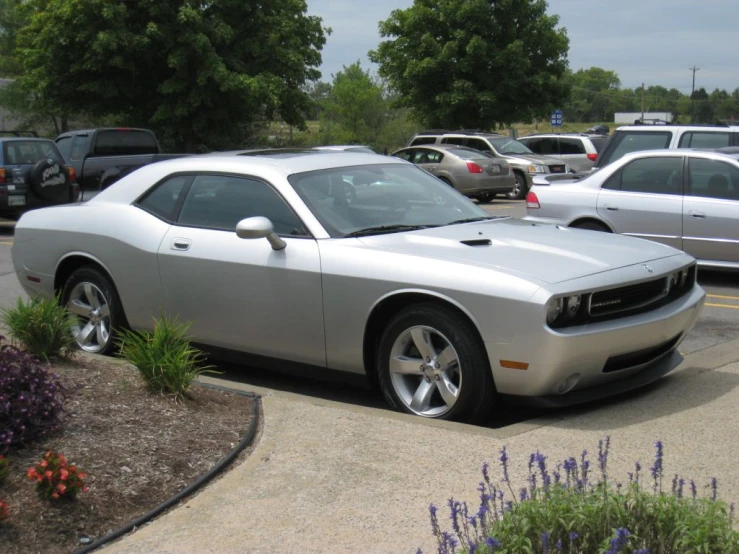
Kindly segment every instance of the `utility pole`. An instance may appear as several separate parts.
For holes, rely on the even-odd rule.
[[[644,123],[645,107],[645,90],[644,83],[642,83],[641,104],[641,120],[642,124]]]
[[[691,124],[694,123],[694,103],[695,81],[695,75],[696,71],[700,70],[700,68],[694,66],[688,69],[691,70],[693,74],[692,86],[691,99]]]

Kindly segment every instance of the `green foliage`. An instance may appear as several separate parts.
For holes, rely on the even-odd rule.
[[[72,331],[72,327],[75,322],[75,318],[64,306],[60,305],[58,297],[54,299],[34,298],[25,301],[19,297],[15,307],[5,310],[4,320],[10,331],[10,335],[24,347],[29,353],[46,361],[53,357],[70,357],[76,350],[76,344]]]
[[[379,74],[387,80],[392,90],[398,94],[398,104],[411,109],[415,119],[428,126],[455,128],[488,128],[546,115],[566,97],[566,86],[562,79],[566,71],[569,40],[564,29],[557,29],[558,16],[546,14],[547,2],[542,0],[416,0],[411,8],[392,11],[390,18],[379,23],[381,37],[391,37],[369,53],[370,59],[380,65]]]
[[[23,70],[21,85],[66,113],[85,112],[96,118],[113,114],[126,124],[152,127],[164,142],[179,150],[192,151],[219,149],[236,146],[249,134],[249,124],[260,115],[270,118],[277,113],[289,124],[302,125],[311,103],[302,86],[308,81],[317,79],[326,32],[319,17],[306,15],[305,0],[275,0],[266,4],[255,0],[172,0],[29,0],[21,5],[28,22],[17,34],[17,55]]]
[[[190,323],[179,323],[177,318],[171,319],[164,317],[154,320],[154,333],[123,330],[119,342],[121,355],[138,369],[148,386],[155,391],[173,395],[178,398],[186,395],[194,380],[202,373],[218,373],[211,370],[211,366],[202,366],[206,355],[191,346],[187,333],[191,325]]]
[[[15,55],[16,38],[18,30],[23,26],[25,22],[19,8],[24,0],[0,0],[0,76],[5,77],[12,77],[20,73],[20,65]]]
[[[705,496],[699,495],[696,483],[674,476],[671,493],[663,492],[663,445],[658,441],[654,465],[650,468],[651,478],[641,474],[641,466],[637,463],[627,486],[610,482],[607,469],[610,439],[599,442],[598,466],[592,468],[584,451],[579,461],[571,457],[551,471],[544,455],[538,452],[530,456],[528,485],[515,494],[508,476],[508,459],[505,447],[501,452],[502,487],[490,480],[487,463],[483,468],[484,481],[480,483],[480,508],[473,512],[465,504],[449,499],[453,534],[441,530],[435,505],[430,507],[432,529],[437,539],[440,552],[452,552],[456,542],[467,552],[506,554],[562,552],[576,554],[604,553],[665,554],[739,552],[739,533],[734,528],[733,508],[718,500],[716,479],[712,479]],[[597,481],[592,475],[595,471],[598,475]]]

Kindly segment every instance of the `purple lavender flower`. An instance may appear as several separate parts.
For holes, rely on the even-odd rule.
[[[601,471],[603,481],[607,481],[607,467],[610,445],[610,436],[606,436],[605,444],[603,440],[599,440],[599,464]]]
[[[663,444],[660,440],[655,443],[656,452],[654,464],[651,469],[652,476],[654,480],[654,488],[655,494],[659,488],[661,491],[661,481],[663,474]]]
[[[683,497],[683,489],[685,484],[685,480],[684,478],[680,478],[678,482],[678,486],[677,495],[678,499]]]
[[[521,502],[528,500],[529,496],[528,491],[526,488],[522,488],[520,492],[520,497],[519,497]]]
[[[441,548],[442,537],[440,528],[438,522],[437,514],[438,508],[434,504],[430,504],[429,508],[432,530],[433,533],[436,538],[440,548]]]
[[[696,499],[697,497],[697,488],[695,483],[693,479],[690,480],[691,494],[693,499]]]
[[[459,526],[459,516],[461,507],[460,503],[453,500],[453,498],[448,499],[448,505],[450,509],[450,518],[452,521],[452,528],[458,536],[462,533]]]
[[[441,554],[453,554],[456,550],[456,546],[458,545],[458,541],[448,532],[444,532],[442,535],[443,543],[443,548],[440,547],[439,552]]]
[[[711,485],[712,493],[711,498],[714,502],[717,498],[717,480],[715,477],[711,477]]]
[[[530,456],[528,464],[528,469],[530,474],[531,473],[533,469],[534,464],[536,460],[536,454],[534,453],[533,452]]]
[[[543,554],[549,554],[550,550],[550,535],[548,532],[544,532],[541,536],[542,548]]]
[[[555,484],[559,484],[561,481],[561,474],[562,464],[557,464],[555,471],[553,472],[554,482]]]
[[[486,545],[491,551],[497,549],[501,546],[501,543],[496,539],[492,537],[488,537],[486,541]]]
[[[557,554],[561,554],[562,553],[563,545],[562,541],[560,538],[555,545]]]
[[[617,554],[621,552],[622,548],[626,546],[628,542],[628,538],[631,534],[629,530],[625,528],[618,528],[615,535],[610,542],[610,547],[606,554]]]
[[[508,464],[508,457],[505,445],[500,452],[500,461],[502,466],[503,472],[503,482],[507,484],[509,483]]]
[[[489,466],[487,462],[484,462],[482,466],[482,472],[484,479],[485,483],[489,484],[490,482],[488,470]]]
[[[639,484],[640,478],[640,473],[642,468],[641,463],[637,461],[635,464],[635,479],[637,484]]]
[[[678,479],[678,474],[675,474],[673,478],[672,485],[672,491],[673,495],[676,495],[677,491]]]
[[[470,540],[469,542],[468,540],[468,554],[475,554],[477,550],[478,546],[478,543]]]
[[[569,534],[569,540],[571,544],[579,538],[579,536],[576,532],[572,531]]]
[[[639,549],[634,551],[633,554],[649,554],[652,552],[647,548],[643,548],[645,549]]]
[[[729,520],[732,524],[734,519],[735,513],[735,503],[731,503],[730,507],[729,516]]]

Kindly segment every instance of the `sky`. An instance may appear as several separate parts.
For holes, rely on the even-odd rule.
[[[717,88],[732,91],[739,87],[739,0],[549,0],[548,13],[560,15],[560,27],[566,28],[570,40],[569,63],[573,70],[595,66],[615,71],[625,88],[660,85],[690,94],[693,74],[689,68],[696,66],[696,89],[703,87],[709,92]],[[324,25],[334,29],[323,49],[322,81],[332,81],[331,75],[359,60],[364,67],[376,73],[377,67],[368,61],[367,52],[379,44],[378,22],[388,18],[392,10],[410,7],[414,0],[307,0],[309,14],[322,17]]]

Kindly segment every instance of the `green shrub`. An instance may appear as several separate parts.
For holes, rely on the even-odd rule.
[[[467,504],[448,499],[452,533],[440,528],[436,505],[430,506],[431,526],[437,540],[439,553],[552,554],[623,554],[739,553],[739,533],[733,529],[734,506],[729,507],[717,498],[717,480],[713,477],[701,496],[694,481],[674,475],[671,492],[663,492],[664,463],[662,442],[657,442],[654,462],[647,475],[642,475],[642,466],[637,462],[627,484],[611,482],[607,469],[610,442],[609,438],[599,443],[598,464],[592,468],[585,450],[578,460],[570,457],[550,471],[546,457],[538,451],[530,456],[528,485],[515,493],[508,475],[508,457],[505,447],[501,452],[502,479],[499,484],[491,481],[487,463],[482,466],[483,480],[479,485],[480,501],[478,508],[469,509]]]
[[[36,356],[46,361],[53,357],[69,357],[77,350],[76,344],[72,331],[72,327],[75,322],[75,317],[59,302],[59,298],[51,299],[34,298],[25,302],[19,297],[15,307],[5,310],[4,320],[10,331],[10,335],[32,355]]]
[[[218,373],[211,370],[211,366],[202,366],[206,355],[191,346],[187,333],[191,325],[190,323],[179,323],[178,318],[172,319],[163,317],[159,319],[154,318],[154,329],[153,333],[123,330],[119,339],[120,353],[124,358],[138,369],[148,386],[153,390],[181,397],[186,394],[194,380],[202,373]]]

